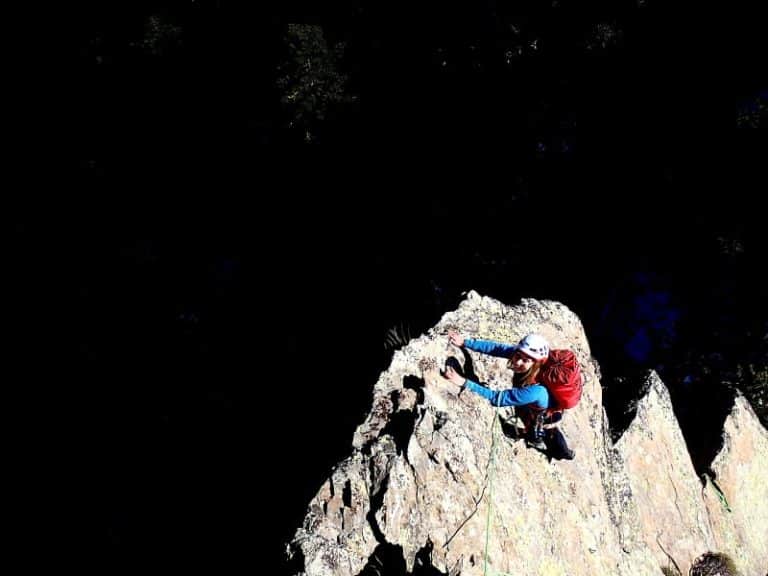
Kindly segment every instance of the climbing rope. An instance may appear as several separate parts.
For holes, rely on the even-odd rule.
[[[490,524],[492,512],[493,492],[493,475],[495,467],[496,437],[496,433],[497,423],[500,405],[500,394],[496,406],[491,425],[491,445],[488,469],[488,510],[486,522],[486,530],[484,560],[484,576],[488,576],[488,551],[490,531]],[[497,576],[513,576],[510,574],[493,570],[493,574]]]

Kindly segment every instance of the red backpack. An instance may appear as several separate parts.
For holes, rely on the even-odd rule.
[[[569,350],[563,349],[559,350],[551,350],[547,361],[542,369],[539,377],[541,382],[549,391],[554,401],[550,410],[562,410],[572,408],[577,405],[581,397],[583,385],[583,381],[579,364],[575,354]]]

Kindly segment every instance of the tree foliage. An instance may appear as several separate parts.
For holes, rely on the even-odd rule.
[[[139,44],[142,49],[148,54],[155,56],[161,56],[167,54],[174,49],[179,47],[181,43],[182,29],[181,27],[172,23],[168,18],[158,14],[152,14],[146,20],[144,30],[144,35]]]
[[[300,132],[304,141],[309,143],[317,140],[318,126],[327,116],[334,106],[352,102],[355,98],[347,92],[347,76],[339,72],[338,67],[344,53],[344,43],[338,43],[331,48],[324,37],[322,26],[314,24],[289,24],[284,39],[287,50],[286,60],[279,66],[279,75],[277,84],[281,92],[280,100],[289,112],[288,126]]]

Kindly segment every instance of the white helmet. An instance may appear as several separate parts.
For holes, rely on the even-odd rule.
[[[536,360],[542,360],[548,357],[550,349],[547,340],[542,336],[538,334],[529,334],[522,339],[517,346],[517,350],[522,352]]]

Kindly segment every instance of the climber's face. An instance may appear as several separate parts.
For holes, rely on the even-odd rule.
[[[535,361],[534,359],[519,351],[515,351],[509,360],[509,366],[515,373],[523,373],[529,371],[532,367]]]

